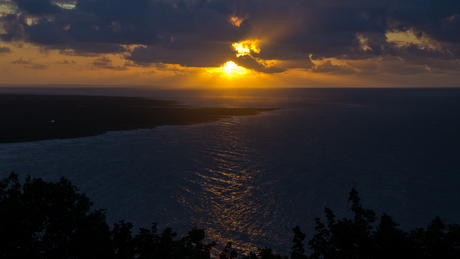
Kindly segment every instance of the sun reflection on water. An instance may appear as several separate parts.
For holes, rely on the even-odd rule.
[[[249,142],[239,130],[240,118],[233,118],[220,124],[219,129],[210,136],[213,140],[210,144],[196,149],[195,160],[197,166],[196,171],[191,171],[188,179],[190,186],[181,186],[189,194],[181,197],[180,202],[193,211],[190,221],[201,228],[206,229],[209,240],[215,241],[219,244],[224,245],[228,242],[232,242],[232,246],[240,251],[255,251],[257,247],[252,241],[262,237],[266,223],[262,218],[256,219],[254,215],[263,215],[269,213],[266,204],[267,197],[264,197],[264,203],[260,196],[258,180],[263,172],[259,164],[254,161],[260,161],[255,150],[251,148]],[[198,193],[192,197],[188,195]],[[196,188],[197,192],[191,191]]]

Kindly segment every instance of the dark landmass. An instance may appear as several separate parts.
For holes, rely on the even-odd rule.
[[[275,110],[270,108],[194,108],[181,105],[173,101],[154,100],[136,97],[81,96],[57,95],[36,95],[0,94],[0,143],[24,142],[41,140],[73,138],[97,135],[112,131],[154,128],[163,125],[186,125],[216,121],[220,119],[232,116],[255,115],[263,111],[270,111]]]

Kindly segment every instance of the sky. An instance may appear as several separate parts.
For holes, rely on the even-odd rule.
[[[460,1],[454,0],[174,0],[0,0],[0,84],[74,85],[79,84],[106,85],[145,85],[164,88],[299,87],[460,87]]]

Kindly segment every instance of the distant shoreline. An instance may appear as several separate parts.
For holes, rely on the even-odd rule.
[[[34,141],[56,139],[65,139],[92,136],[103,134],[109,131],[118,131],[140,129],[150,129],[164,125],[185,125],[212,122],[233,116],[239,116],[256,115],[263,111],[272,111],[277,109],[271,108],[197,108],[181,105],[174,101],[155,100],[139,97],[86,96],[82,95],[45,95],[23,94],[0,94],[0,143],[30,142]]]

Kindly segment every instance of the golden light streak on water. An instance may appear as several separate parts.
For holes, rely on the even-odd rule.
[[[200,171],[192,172],[189,180],[193,186],[199,186],[194,188],[180,187],[189,194],[178,199],[185,206],[192,210],[191,223],[205,229],[207,238],[225,246],[226,242],[232,242],[232,247],[240,251],[256,251],[257,247],[253,244],[242,240],[254,240],[264,235],[264,226],[267,222],[255,220],[254,215],[264,215],[268,213],[267,202],[262,202],[258,194],[259,187],[254,184],[256,180],[264,171],[258,168],[257,156],[248,144],[249,139],[245,138],[241,132],[242,128],[238,127],[239,119],[234,118],[222,123],[216,132],[209,136],[212,144],[201,147],[195,151],[195,161]],[[191,198],[188,195],[199,195],[199,197]],[[216,253],[220,249],[214,249]]]

